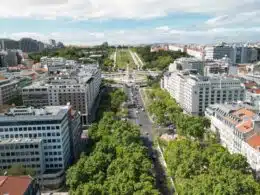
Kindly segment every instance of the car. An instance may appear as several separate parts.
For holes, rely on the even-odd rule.
[[[136,110],[136,114],[140,113],[138,112],[140,111]]]
[[[149,135],[149,132],[145,132],[146,135]]]
[[[143,109],[142,107],[142,111],[145,111],[144,107]]]
[[[142,126],[142,124],[139,124],[139,126]]]

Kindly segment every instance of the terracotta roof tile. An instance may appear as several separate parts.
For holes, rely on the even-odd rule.
[[[21,195],[25,192],[32,181],[32,178],[29,176],[0,176],[0,195],[6,194],[11,195]]]
[[[254,135],[250,137],[247,141],[248,144],[254,148],[256,148],[260,146],[260,136],[256,134],[254,134]]]
[[[245,133],[251,131],[253,128],[253,123],[251,119],[247,120],[249,121],[244,121],[237,125],[236,127],[240,132]]]

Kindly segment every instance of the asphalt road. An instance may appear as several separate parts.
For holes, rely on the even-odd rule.
[[[156,185],[160,192],[164,195],[169,195],[173,194],[167,186],[167,182],[165,170],[162,165],[159,159],[159,155],[157,151],[158,150],[154,150],[153,145],[153,124],[150,120],[146,111],[142,111],[142,110],[135,107],[136,108],[129,108],[128,110],[129,120],[138,125],[140,125],[141,136],[143,140],[145,145],[148,149],[148,153],[152,160],[154,166],[156,182]],[[140,93],[138,89],[137,90],[132,88],[133,87],[128,87],[124,86],[124,90],[127,95],[128,99],[128,101],[134,101],[135,105],[138,105],[144,108],[144,104],[142,101]],[[138,109],[138,113],[136,112]]]

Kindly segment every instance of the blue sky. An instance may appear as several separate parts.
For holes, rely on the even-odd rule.
[[[258,36],[260,32],[260,0],[220,0],[216,1],[202,0],[166,0],[162,1],[158,0],[79,0],[25,0],[17,2],[16,0],[9,0],[1,3],[0,10],[0,37],[18,39],[22,37],[30,37],[45,41],[51,38],[62,41],[66,44],[72,44],[89,45],[98,44],[107,41],[112,44],[131,44],[160,42],[183,43],[213,43],[221,41],[258,41]]]

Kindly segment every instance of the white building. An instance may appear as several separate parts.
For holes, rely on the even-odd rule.
[[[177,45],[171,44],[169,46],[169,50],[172,51],[179,51],[184,52],[184,46]]]
[[[186,69],[192,70],[196,70],[199,72],[197,73],[203,74],[203,61],[197,58],[191,57],[183,57],[175,60],[174,63],[170,64],[169,67],[169,72],[172,72],[180,70],[188,70]]]
[[[7,155],[12,162],[18,162],[17,152],[21,152],[24,156],[23,160],[20,160],[20,164],[25,165],[29,164],[32,168],[40,169],[40,173],[37,174],[43,179],[43,184],[49,184],[58,185],[64,181],[64,172],[72,161],[74,148],[77,144],[73,136],[78,135],[81,130],[80,122],[80,118],[77,112],[72,113],[70,106],[49,106],[42,109],[36,109],[29,107],[19,107],[10,109],[8,113],[3,113],[0,117],[0,140],[4,143],[6,148],[8,142],[11,142],[11,146],[17,148],[17,150],[11,149],[9,153]],[[4,158],[2,158],[2,167],[6,168],[12,164],[8,161],[9,165],[3,162]],[[26,156],[23,152],[33,152]],[[32,155],[35,155],[35,158],[40,158],[32,160]],[[32,162],[36,162],[34,168]],[[42,163],[39,168],[39,162]],[[5,148],[4,152],[8,152]],[[29,145],[28,142],[32,142]],[[36,144],[38,148],[36,150]],[[29,146],[30,149],[26,148]]]
[[[231,102],[245,99],[245,88],[239,79],[232,78],[219,76],[213,77],[209,77],[191,74],[189,71],[184,71],[180,72],[174,72],[165,74],[162,82],[162,87],[168,91],[171,95],[181,106],[187,113],[194,115],[203,115],[206,108],[211,104],[229,102]]]
[[[260,90],[259,88],[257,89],[248,89],[246,92],[246,97],[245,101],[249,103],[256,109],[259,109],[260,111]]]
[[[203,60],[204,58],[205,53],[204,55],[204,50],[203,48],[199,48],[193,47],[195,48],[187,48],[186,50],[187,54],[194,57],[200,59],[198,60]]]
[[[231,65],[233,64],[232,62],[229,58],[225,57],[221,58],[223,59],[213,60],[208,60],[204,61],[204,76],[208,76],[225,75],[223,74],[228,75],[229,73],[234,74],[236,74],[236,72],[231,70],[235,69],[234,70],[237,68]]]
[[[206,109],[205,116],[211,120],[211,130],[217,134],[220,140],[220,143],[225,147],[232,153],[239,153],[246,157],[248,162],[252,168],[256,172],[256,176],[259,177],[260,175],[260,119],[258,114],[253,110],[245,105],[241,104],[231,104],[212,105]]]

